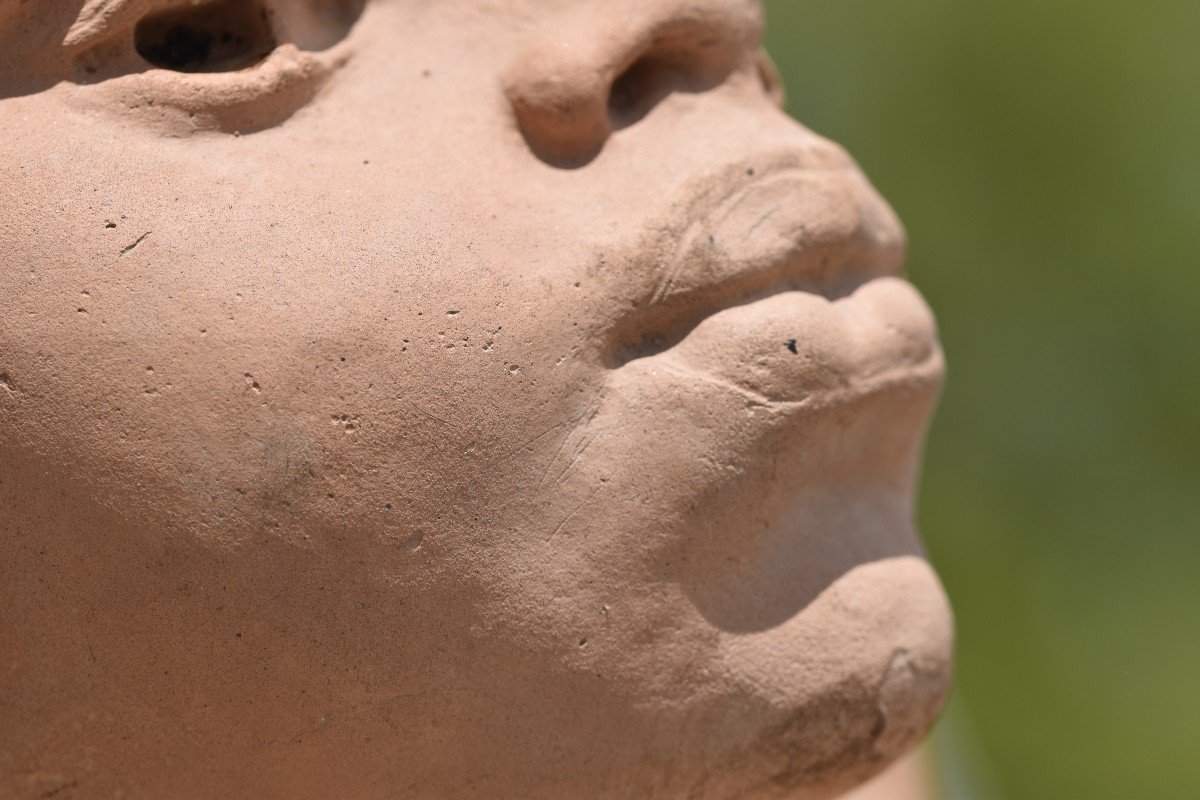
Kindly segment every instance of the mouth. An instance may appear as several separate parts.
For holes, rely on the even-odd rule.
[[[686,209],[678,246],[663,260],[654,280],[614,332],[606,360],[616,371],[663,371],[722,384],[761,404],[805,401],[818,391],[827,394],[855,387],[872,392],[896,383],[939,383],[942,367],[935,322],[919,293],[901,277],[906,239],[896,216],[853,165],[817,169],[796,165],[797,157],[784,155],[765,168],[737,164],[710,179]]]
[[[654,281],[633,304],[612,337],[608,361],[612,368],[671,349],[706,317],[780,293],[799,291],[833,300],[844,297],[872,278],[899,274],[904,260],[904,232],[891,210],[854,166],[817,167],[799,165],[800,155],[787,153],[769,159],[767,165],[734,164],[703,181],[677,215],[686,221],[674,232],[679,243],[659,262]]]

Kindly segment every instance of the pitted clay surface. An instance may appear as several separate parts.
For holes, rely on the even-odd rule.
[[[791,120],[761,42],[762,10],[753,0],[246,0],[0,0],[0,664],[0,795],[19,797],[676,798],[831,797],[880,771],[922,736],[941,706],[951,663],[950,611],[911,522],[919,449],[944,368],[931,313],[903,276],[904,234],[896,217],[843,150]]]

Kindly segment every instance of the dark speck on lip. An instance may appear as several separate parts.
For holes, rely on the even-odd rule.
[[[793,354],[798,354],[798,348],[796,339],[789,339],[785,344],[786,348]]]

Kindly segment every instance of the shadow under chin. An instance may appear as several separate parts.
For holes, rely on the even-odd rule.
[[[902,556],[925,557],[909,515],[908,503],[893,490],[829,489],[819,486],[803,490],[783,508],[760,510],[761,523],[749,514],[736,519],[714,520],[713,526],[729,525],[721,534],[704,537],[710,541],[736,541],[738,546],[722,553],[719,547],[687,560],[676,579],[693,605],[710,624],[722,631],[741,634],[765,631],[780,626],[805,609],[843,575],[864,564]]]

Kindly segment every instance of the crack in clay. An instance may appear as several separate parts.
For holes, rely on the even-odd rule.
[[[140,245],[153,231],[148,231],[140,236],[132,243],[123,248],[120,254],[123,257]]]
[[[562,520],[555,528],[547,538],[545,542],[550,543],[567,524],[572,519],[587,505],[603,486],[602,484],[594,488],[591,493]]]
[[[695,221],[688,225],[680,238],[680,244],[676,249],[669,265],[662,273],[661,277],[652,294],[648,305],[654,305],[662,302],[670,290],[678,273],[685,261],[694,241],[701,232],[703,227],[701,221]],[[708,240],[712,243],[711,235]]]
[[[601,435],[597,434],[590,437],[586,437],[582,440],[582,444],[575,449],[570,461],[567,465],[558,475],[555,479],[553,485],[556,487],[562,484],[568,474],[591,444],[595,442]]]
[[[544,485],[554,466],[562,455],[573,436],[583,428],[581,436],[586,441],[588,431],[599,413],[603,399],[602,393],[587,410],[573,422],[572,428],[564,438],[554,456],[547,464],[538,484],[539,491]],[[576,455],[582,451],[577,443],[571,454]],[[559,474],[560,480],[565,471]]]
[[[693,367],[664,360],[658,366],[677,375],[689,379],[707,382],[724,388],[745,398],[750,405],[765,408],[801,406],[810,402],[812,395],[806,395],[802,398],[795,400],[785,400],[775,399],[747,387],[740,386],[730,381]]]
[[[424,409],[415,403],[410,401],[410,405],[419,413],[427,417],[451,428],[457,430],[458,426]]]
[[[751,238],[757,231],[781,210],[782,206],[777,206],[760,217],[760,218],[746,233],[743,237],[743,240]]]
[[[493,467],[498,466],[509,460],[520,452],[524,451],[551,433],[563,427],[564,423],[558,423],[535,436],[510,451],[493,463]]]

